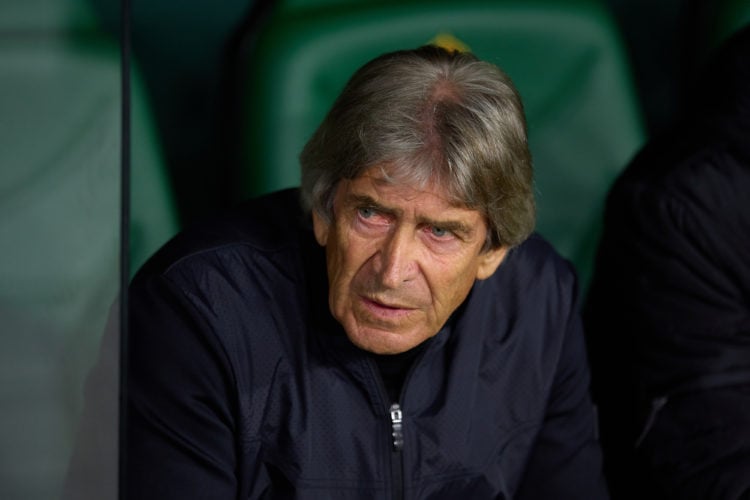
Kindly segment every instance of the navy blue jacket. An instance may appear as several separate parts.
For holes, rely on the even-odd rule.
[[[165,247],[139,272],[130,289],[130,340],[127,388],[127,499],[199,498],[204,499],[285,498],[527,499],[592,500],[606,498],[589,389],[589,378],[572,268],[536,235],[510,252],[493,277],[476,283],[469,296],[438,334],[428,341],[406,378],[399,402],[402,412],[403,448],[394,452],[390,402],[373,358],[351,344],[340,326],[329,314],[324,252],[316,243],[307,217],[299,210],[296,190],[288,190],[255,200],[228,216],[181,235]]]

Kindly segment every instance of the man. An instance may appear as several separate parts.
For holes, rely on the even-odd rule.
[[[497,68],[464,53],[427,47],[382,55],[356,72],[301,155],[302,187],[254,200],[224,218],[178,236],[143,268],[131,287],[126,486],[129,498],[441,498],[606,499],[588,389],[588,375],[572,268],[536,235],[529,238],[534,224],[532,172],[521,102],[508,77]]]
[[[594,393],[600,408],[605,462],[613,499],[699,499],[727,500],[750,499],[750,140],[750,24],[729,37],[713,54],[691,84],[684,107],[671,128],[648,143],[619,177],[608,198],[603,237],[585,315],[594,371]]]

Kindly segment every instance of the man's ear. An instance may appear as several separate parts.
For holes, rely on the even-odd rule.
[[[330,227],[330,223],[326,221],[323,217],[319,215],[317,211],[313,210],[312,212],[313,226],[315,237],[318,243],[322,246],[326,246],[327,241]]]
[[[494,248],[484,252],[479,255],[479,265],[478,265],[476,278],[480,280],[489,278],[497,269],[507,254],[508,248],[509,247],[503,246],[498,248]]]

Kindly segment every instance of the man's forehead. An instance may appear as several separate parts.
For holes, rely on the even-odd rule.
[[[391,169],[379,167],[371,167],[349,182],[349,190],[358,194],[367,194],[385,198],[395,196],[408,202],[421,197],[429,197],[452,208],[471,210],[447,185],[432,178],[425,180],[411,178],[408,174],[400,173]]]

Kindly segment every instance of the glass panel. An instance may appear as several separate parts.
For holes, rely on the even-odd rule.
[[[0,423],[0,498],[29,500],[59,498],[71,463],[78,428],[97,454],[97,476],[87,469],[85,476],[101,486],[99,498],[115,498],[117,453],[118,316],[115,304],[119,288],[120,216],[120,51],[114,38],[101,30],[97,18],[85,0],[4,0],[0,5],[0,231]],[[97,409],[96,427],[80,426],[84,397],[84,381],[98,358],[102,336],[112,310],[109,337],[111,362],[105,364],[95,388],[109,395],[107,414]],[[95,463],[80,446],[79,464]]]

